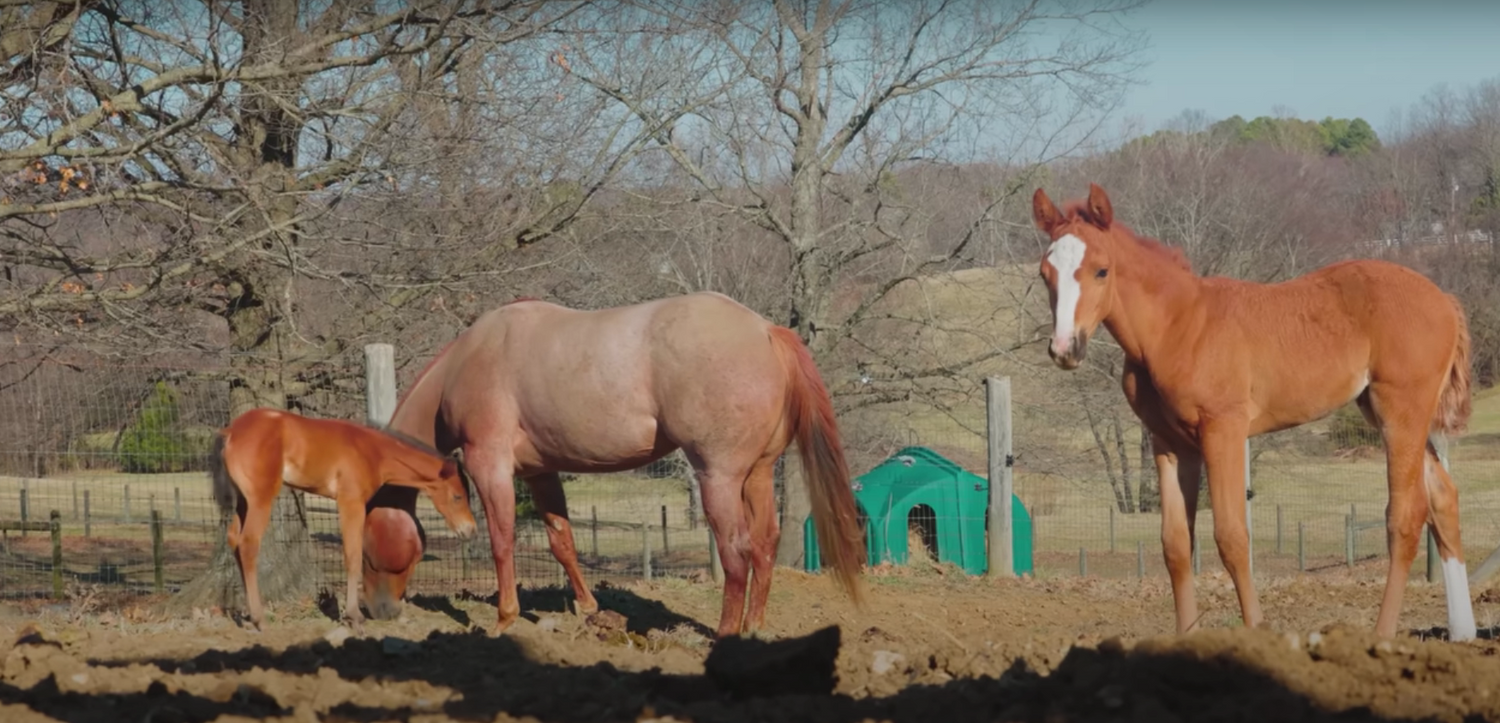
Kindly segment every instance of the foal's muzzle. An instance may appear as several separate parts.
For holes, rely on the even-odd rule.
[[[475,522],[463,522],[458,525],[453,532],[462,540],[471,540],[477,533],[477,527]]]
[[[1071,370],[1077,368],[1086,357],[1087,336],[1081,333],[1076,333],[1059,349],[1058,339],[1054,339],[1048,346],[1048,354],[1057,366],[1065,370]]]

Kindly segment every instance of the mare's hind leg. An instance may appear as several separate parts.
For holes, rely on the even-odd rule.
[[[562,565],[574,592],[578,613],[589,614],[598,611],[598,604],[584,580],[577,556],[574,538],[566,503],[566,497],[558,474],[553,471],[532,476],[525,480],[547,528],[550,549],[556,560]]]
[[[1374,417],[1382,433],[1387,458],[1388,502],[1386,513],[1389,562],[1386,585],[1376,624],[1377,636],[1394,637],[1410,569],[1417,552],[1421,529],[1428,513],[1423,479],[1426,439],[1434,400],[1421,403],[1411,389],[1376,382],[1357,400],[1368,417]]]
[[[752,550],[750,529],[744,497],[747,472],[743,469],[727,469],[716,463],[707,463],[690,451],[688,457],[699,479],[705,515],[715,538],[725,576],[721,617],[715,637],[722,638],[742,632],[745,609],[747,583],[751,567]]]
[[[500,635],[516,621],[520,613],[514,557],[515,539],[516,497],[514,485],[514,462],[507,449],[492,440],[489,444],[466,446],[463,453],[466,466],[483,505],[497,577],[497,621],[491,635]]]
[[[752,570],[749,593],[746,630],[752,633],[764,627],[767,602],[779,537],[779,524],[774,495],[774,466],[778,455],[762,457],[751,469],[746,481],[743,496],[748,514],[748,525],[750,536],[750,559]]]

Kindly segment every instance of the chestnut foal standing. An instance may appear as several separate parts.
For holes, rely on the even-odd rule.
[[[1456,487],[1438,460],[1449,436],[1464,432],[1470,411],[1469,334],[1459,303],[1417,272],[1380,260],[1342,261],[1282,283],[1264,284],[1194,274],[1180,251],[1138,236],[1116,221],[1105,190],[1091,183],[1088,198],[1060,211],[1040,188],[1033,194],[1033,221],[1051,240],[1039,267],[1049,295],[1055,326],[1048,352],[1058,367],[1074,370],[1084,358],[1086,341],[1102,322],[1125,352],[1122,387],[1131,407],[1151,434],[1160,481],[1164,556],[1172,581],[1178,632],[1187,632],[1198,619],[1191,569],[1191,549],[1201,467],[1206,464],[1217,548],[1236,589],[1246,626],[1260,626],[1262,615],[1249,571],[1244,488],[1246,438],[1319,420],[1352,399],[1383,436],[1388,472],[1387,528],[1390,565],[1375,632],[1384,637],[1394,636],[1404,590],[1424,521],[1431,524],[1442,560],[1450,640],[1471,640],[1477,635],[1462,552]]]
[[[257,559],[261,537],[268,525],[271,509],[283,482],[293,488],[336,500],[347,575],[345,617],[357,633],[362,631],[359,591],[367,503],[384,483],[424,491],[453,530],[465,540],[477,531],[458,461],[414,441],[385,431],[335,419],[316,419],[281,410],[258,408],[242,413],[216,435],[211,454],[210,471],[215,498],[224,515],[231,511],[227,541],[239,564],[252,624],[258,631],[263,626],[263,613],[257,578]]]

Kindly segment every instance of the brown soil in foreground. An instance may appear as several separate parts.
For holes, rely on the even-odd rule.
[[[350,637],[314,605],[278,609],[259,636],[206,611],[185,619],[163,619],[144,601],[105,611],[81,603],[0,608],[0,634],[7,645],[0,677],[0,721],[91,723],[123,721],[547,721],[959,721],[1500,720],[1500,646],[1489,640],[1458,645],[1444,641],[1442,586],[1412,582],[1402,620],[1411,633],[1383,642],[1371,633],[1381,593],[1383,565],[1357,571],[1259,582],[1269,629],[1250,631],[1239,627],[1232,588],[1221,574],[1198,578],[1205,631],[1171,636],[1170,594],[1165,581],[1040,580],[991,581],[932,571],[878,571],[868,576],[868,607],[854,612],[829,580],[779,569],[773,586],[768,640],[732,640],[712,646],[705,634],[717,620],[719,588],[711,583],[674,580],[599,590],[606,613],[585,620],[564,611],[566,595],[551,590],[523,596],[526,619],[499,639],[474,628],[493,622],[492,599],[418,597],[399,621],[367,623],[365,637]],[[1485,594],[1475,603],[1481,626],[1493,626],[1500,607]]]

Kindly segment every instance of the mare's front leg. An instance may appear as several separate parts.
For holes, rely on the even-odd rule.
[[[1252,628],[1262,625],[1262,616],[1250,571],[1248,536],[1245,513],[1247,501],[1245,491],[1246,423],[1237,419],[1224,419],[1206,427],[1201,437],[1213,512],[1215,540],[1222,561],[1235,586],[1241,608],[1244,625]]]
[[[514,486],[514,460],[509,448],[502,449],[492,442],[480,445],[465,445],[463,454],[465,462],[484,509],[496,572],[497,586],[497,623],[490,634],[498,635],[514,624],[520,613],[514,558],[515,540],[516,496]]]
[[[346,588],[344,618],[356,634],[363,634],[363,614],[360,608],[360,589],[362,580],[364,527],[366,516],[365,501],[355,490],[359,485],[351,483],[349,491],[340,490],[336,499],[346,572]]]
[[[1172,583],[1177,633],[1186,633],[1196,624],[1198,617],[1192,566],[1192,550],[1195,543],[1196,512],[1198,503],[1202,461],[1197,451],[1189,448],[1173,450],[1161,436],[1153,434],[1152,441],[1161,502],[1163,555]]]
[[[565,494],[558,473],[546,472],[525,479],[546,526],[551,553],[564,569],[575,595],[577,610],[580,614],[590,614],[598,611],[599,606],[584,580],[578,560],[573,532],[571,527]]]

